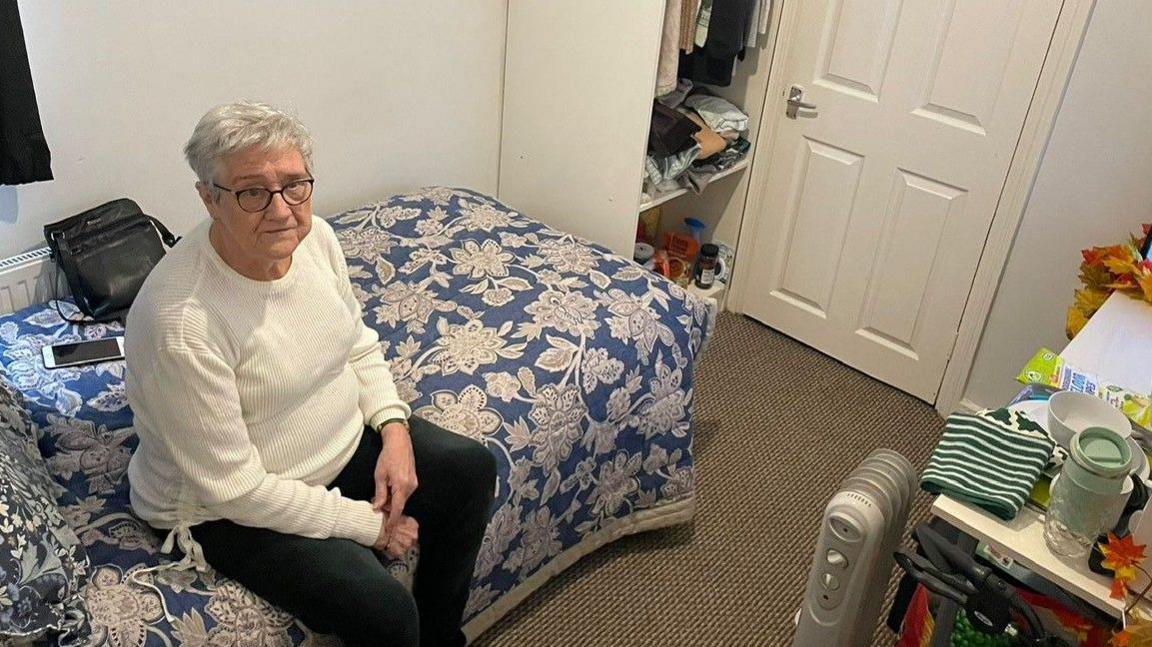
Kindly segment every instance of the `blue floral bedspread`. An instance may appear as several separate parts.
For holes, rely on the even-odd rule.
[[[330,217],[343,247],[366,323],[378,331],[400,393],[416,414],[483,443],[496,455],[499,471],[497,501],[479,557],[465,619],[472,618],[583,538],[639,512],[690,498],[695,490],[691,427],[695,362],[715,319],[714,305],[597,246],[539,223],[482,194],[439,186]],[[298,644],[315,639],[300,623],[226,578],[188,571],[142,571],[168,561],[155,534],[129,511],[126,467],[136,443],[123,386],[123,361],[49,371],[42,366],[41,349],[46,344],[124,334],[117,323],[79,327],[63,322],[52,306],[39,305],[0,318],[0,373],[24,394],[42,434],[38,444],[52,474],[67,490],[59,503],[85,545],[92,564],[87,597],[95,644],[119,645]],[[393,567],[403,577],[403,562]]]

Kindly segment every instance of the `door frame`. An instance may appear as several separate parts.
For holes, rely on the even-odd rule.
[[[990,227],[958,328],[949,359],[934,404],[939,414],[946,416],[958,407],[975,408],[975,404],[962,400],[982,334],[1028,198],[1037,174],[1096,0],[1063,0],[1053,34]],[[757,136],[756,154],[749,172],[749,184],[737,247],[747,251],[737,255],[728,301],[730,310],[743,314],[748,293],[743,289],[754,262],[749,252],[757,243],[758,217],[764,205],[763,192],[753,189],[767,182],[777,119],[784,109],[788,82],[783,72],[788,68],[800,0],[783,0],[778,34],[774,47],[766,98]]]

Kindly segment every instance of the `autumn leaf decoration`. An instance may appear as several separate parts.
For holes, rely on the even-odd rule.
[[[1110,532],[1106,543],[1100,546],[1103,555],[1102,566],[1114,572],[1111,590],[1111,597],[1120,600],[1126,599],[1126,586],[1137,578],[1137,570],[1143,570],[1140,564],[1145,559],[1145,546],[1135,544],[1131,534],[1121,538]]]
[[[1075,290],[1074,301],[1067,311],[1066,334],[1072,339],[1114,291],[1118,290],[1152,304],[1152,259],[1142,257],[1140,251],[1143,239],[1132,235],[1127,243],[1103,247],[1093,247],[1081,251],[1083,260],[1080,266],[1080,279],[1085,287]],[[1152,224],[1143,224],[1144,237],[1149,237]]]
[[[1145,558],[1145,546],[1134,543],[1132,534],[1121,538],[1110,532],[1106,543],[1099,546],[1103,555],[1102,566],[1114,572],[1111,588],[1111,598],[1126,601],[1128,585],[1136,580],[1138,573],[1150,574],[1141,566]],[[1129,613],[1141,601],[1152,586],[1150,583],[1131,601],[1125,605],[1124,612],[1128,619],[1126,628],[1115,633],[1111,640],[1112,647],[1133,647],[1152,644],[1152,622]]]
[[[1109,643],[1111,647],[1147,647],[1152,644],[1152,622],[1142,619],[1130,620],[1127,628],[1112,635]]]

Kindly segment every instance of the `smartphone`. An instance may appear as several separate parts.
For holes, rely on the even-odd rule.
[[[122,336],[109,338],[73,343],[58,344],[43,347],[42,351],[44,366],[50,369],[124,359],[124,340]]]

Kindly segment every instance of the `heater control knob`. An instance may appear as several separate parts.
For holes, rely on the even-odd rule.
[[[847,568],[848,564],[848,560],[844,554],[834,549],[829,549],[826,554],[826,560],[828,564],[834,567],[842,569]]]

